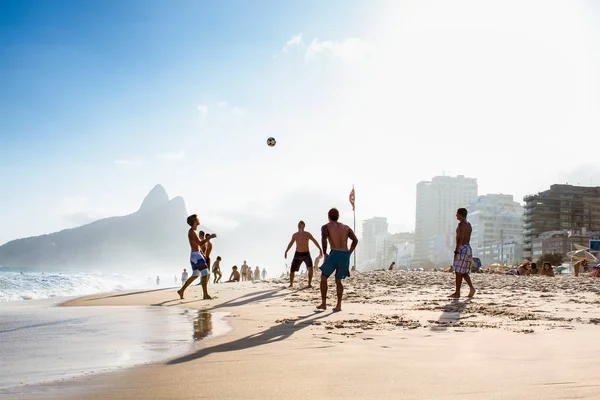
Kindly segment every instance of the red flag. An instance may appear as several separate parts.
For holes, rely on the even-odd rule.
[[[353,212],[355,209],[355,191],[353,186],[351,193],[350,191],[349,200],[352,206]]]

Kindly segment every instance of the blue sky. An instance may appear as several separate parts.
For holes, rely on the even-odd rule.
[[[516,200],[560,182],[600,185],[597,157],[557,151],[574,143],[575,132],[579,142],[595,143],[600,123],[600,42],[598,9],[592,2],[364,1],[0,1],[0,222],[0,242],[64,229],[102,217],[133,212],[154,185],[161,182],[171,196],[183,195],[189,211],[199,213],[206,223],[224,234],[245,224],[274,223],[273,215],[286,215],[293,231],[296,218],[322,223],[322,211],[333,205],[341,207],[344,220],[353,218],[346,196],[354,183],[357,191],[357,220],[386,215],[397,230],[413,230],[416,183],[442,173],[478,177],[480,193],[512,193]],[[268,136],[276,136],[278,144],[273,150],[264,145]],[[295,197],[315,200],[287,206]]]

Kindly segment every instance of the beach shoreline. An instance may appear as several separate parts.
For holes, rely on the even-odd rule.
[[[319,293],[317,288],[288,290],[284,280],[256,283],[210,285],[209,290],[217,299],[204,301],[199,287],[190,287],[183,301],[176,298],[175,290],[141,291],[89,296],[67,301],[64,306],[124,305],[181,306],[199,310],[228,312],[227,322],[234,328],[225,335],[199,342],[193,351],[170,360],[116,372],[105,373],[30,389],[25,399],[71,398],[86,399],[126,398],[137,399],[253,398],[270,399],[285,397],[293,399],[309,396],[321,399],[338,398],[360,399],[475,398],[594,398],[598,389],[597,357],[600,353],[597,336],[600,331],[600,292],[594,280],[584,277],[518,277],[489,274],[473,274],[473,281],[478,290],[474,299],[449,300],[446,296],[453,291],[453,275],[439,272],[410,273],[376,271],[355,274],[347,280],[343,309],[340,313],[318,312]],[[334,301],[335,287],[330,281],[328,305]],[[305,277],[300,277],[297,287],[305,286]]]

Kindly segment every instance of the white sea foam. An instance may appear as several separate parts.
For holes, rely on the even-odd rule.
[[[179,285],[179,281],[175,282],[175,273],[160,274],[161,278],[160,285],[156,283],[156,273],[151,274],[147,271],[142,275],[101,272],[46,272],[0,268],[0,302],[7,301],[25,300],[87,295],[96,293],[116,291],[127,289],[144,289],[160,287],[167,287]]]

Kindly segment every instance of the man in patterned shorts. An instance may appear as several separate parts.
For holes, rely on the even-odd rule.
[[[476,291],[472,283],[469,275],[471,270],[472,258],[472,250],[469,244],[472,230],[470,223],[466,220],[467,214],[467,210],[464,208],[458,208],[456,216],[459,223],[456,232],[456,247],[454,253],[454,258],[453,267],[456,277],[456,291],[448,297],[455,298],[459,298],[463,278],[470,287],[470,291],[468,297],[473,297]]]

